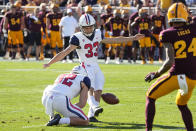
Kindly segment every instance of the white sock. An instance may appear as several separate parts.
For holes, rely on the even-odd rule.
[[[62,118],[61,118],[59,122],[59,124],[70,124],[70,118],[64,118],[66,117]]]
[[[88,103],[90,106],[90,107],[94,108],[98,106],[99,106],[99,102],[96,101],[94,96],[88,96]]]
[[[94,112],[91,106],[89,109],[88,115],[88,119],[89,118],[94,116]]]

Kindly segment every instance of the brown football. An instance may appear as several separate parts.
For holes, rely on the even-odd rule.
[[[118,104],[119,102],[119,100],[114,94],[110,93],[103,93],[101,96],[105,103],[106,102],[108,104]]]

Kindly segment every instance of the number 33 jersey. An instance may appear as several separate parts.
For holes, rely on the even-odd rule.
[[[160,42],[165,43],[171,43],[174,49],[175,62],[173,66],[170,71],[172,75],[173,73],[174,75],[181,74],[185,74],[190,78],[196,80],[196,24],[189,24],[191,25],[187,25],[176,28],[172,27],[168,29],[161,32],[160,35]]]
[[[91,37],[84,36],[82,32],[75,33],[71,38],[69,43],[74,45],[78,46],[78,50],[77,48],[76,51],[78,55],[80,63],[84,63],[83,62],[87,64],[97,64],[98,54],[99,43],[102,41],[103,37],[102,33],[101,33],[100,29],[96,29]]]

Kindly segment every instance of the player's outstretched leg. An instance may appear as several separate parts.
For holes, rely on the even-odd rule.
[[[187,105],[177,105],[179,110],[180,110],[182,118],[186,127],[187,131],[194,131],[193,122],[192,118],[192,114]]]
[[[154,115],[155,117],[155,100],[148,97],[146,99],[146,131],[151,131],[152,130]]]

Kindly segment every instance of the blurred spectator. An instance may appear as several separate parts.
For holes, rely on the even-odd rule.
[[[77,5],[76,0],[68,0],[67,4],[67,8],[76,7],[78,6],[78,3]]]
[[[152,4],[151,0],[143,0],[143,6],[148,7],[153,7],[153,2]]]
[[[7,2],[6,7],[6,9],[10,9],[8,8],[12,5],[14,5],[15,1],[15,0],[9,0],[9,2]]]
[[[108,4],[109,4],[109,0],[98,0],[97,3],[98,4],[102,6],[104,6]]]
[[[3,2],[3,0],[0,0],[0,5],[1,5],[5,4]]]
[[[69,0],[61,0],[59,6],[61,7],[65,7],[67,5],[68,1]]]
[[[95,24],[96,27],[94,28],[99,28],[100,24],[98,20],[97,15],[96,15],[94,11],[93,13],[93,10],[91,6],[89,5],[85,6],[85,10],[84,8],[85,12],[83,13],[87,13],[93,16],[96,22],[96,26]]]
[[[27,7],[32,6],[36,6],[35,2],[31,0],[27,0],[28,2],[29,3],[25,6]],[[28,13],[33,13],[34,9],[32,8],[25,8],[25,11]]]
[[[73,17],[72,12],[72,10],[71,9],[67,9],[67,16],[63,16],[65,17],[61,18],[60,24],[59,22],[59,28],[60,26],[59,31],[60,29],[61,39],[63,40],[64,48],[65,49],[69,46],[69,42],[70,38],[74,33],[80,29],[77,30],[78,24],[77,20]],[[73,52],[71,52],[67,57],[67,61],[69,62],[73,62]]]
[[[87,5],[87,1],[86,0],[82,0],[78,3],[78,7],[81,8]]]
[[[27,4],[28,4],[28,0],[20,0],[20,1],[23,7],[24,6]]]
[[[86,0],[88,6],[89,5],[93,5],[97,4],[97,0]]]
[[[119,6],[119,1],[117,0],[111,0],[110,3],[111,1],[111,6]]]
[[[48,5],[50,0],[42,0],[42,3],[44,3]]]
[[[131,6],[132,6],[136,7],[139,3],[139,5],[143,5],[143,2],[140,0],[131,0]]]
[[[42,2],[42,0],[34,0],[35,3],[38,7]]]
[[[120,7],[130,7],[130,5],[128,1],[129,0],[121,0],[119,1],[120,3]]]
[[[157,2],[156,7],[161,9],[162,12],[167,12],[168,9],[172,3],[172,0],[157,0]]]

